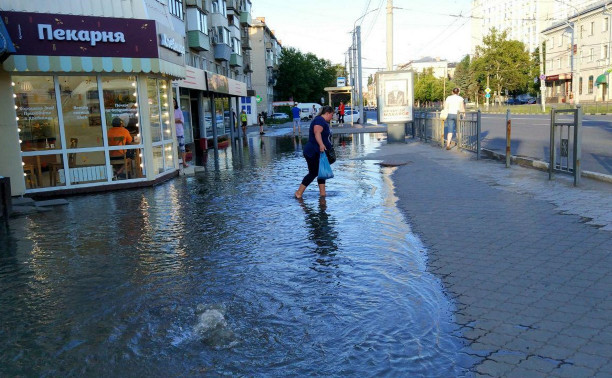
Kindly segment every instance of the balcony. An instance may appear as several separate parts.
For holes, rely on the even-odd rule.
[[[186,0],[184,4],[188,7],[196,7],[200,9],[204,9],[203,6],[204,6],[203,1],[205,0]]]
[[[227,28],[230,30],[231,37],[241,40],[241,34],[240,30],[237,26],[233,25],[231,25]]]
[[[246,37],[242,36],[244,37],[241,40],[241,45],[243,50],[252,50],[252,45],[250,39],[251,38]]]
[[[266,63],[266,67],[271,68],[274,66],[273,59],[269,58],[267,58],[265,59]]]
[[[228,25],[228,20],[223,14],[219,13],[211,13],[210,16],[211,26],[214,27],[222,26],[223,27],[227,27]]]
[[[245,74],[252,73],[253,71],[252,66],[249,64],[245,64],[243,70]]]
[[[188,43],[189,48],[199,51],[211,51],[210,37],[200,31],[196,30],[194,31],[188,31],[187,37]]]
[[[232,53],[231,47],[228,45],[224,43],[219,43],[214,46],[214,57],[216,60],[225,61],[229,61],[231,57]]]
[[[235,53],[232,53],[230,59],[230,63],[229,61],[230,66],[237,67],[242,67],[243,65],[243,58],[242,56]]]
[[[228,11],[229,12],[239,12],[239,5],[237,0],[227,0],[226,4],[226,8]]]
[[[246,26],[252,26],[252,17],[250,13],[251,12],[243,11],[240,14],[240,21],[241,25]]]

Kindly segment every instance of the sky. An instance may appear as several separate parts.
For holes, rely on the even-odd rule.
[[[268,26],[282,43],[283,47],[294,47],[304,53],[313,52],[317,57],[327,59],[333,63],[345,64],[345,55],[351,44],[351,35],[354,25],[361,25],[362,43],[362,63],[364,80],[370,74],[386,69],[386,36],[387,0],[252,0],[252,17],[265,17]],[[393,60],[394,66],[427,56],[438,57],[454,62],[462,59],[470,51],[470,0],[393,0],[393,11],[394,49]]]

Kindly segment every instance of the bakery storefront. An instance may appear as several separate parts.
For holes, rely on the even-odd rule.
[[[151,20],[111,18],[16,12],[0,12],[16,50],[15,54],[6,59],[0,69],[0,90],[3,94],[0,107],[5,116],[0,122],[0,176],[10,176],[12,195],[30,194],[35,195],[96,191],[122,187],[151,185],[176,175],[178,164],[171,104],[171,80],[185,77],[183,38],[164,26]]]

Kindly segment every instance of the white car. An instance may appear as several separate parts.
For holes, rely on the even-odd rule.
[[[350,109],[345,111],[344,119],[344,123],[359,123],[361,122],[360,115],[358,110],[354,110]]]
[[[289,120],[290,116],[285,113],[274,113],[270,115],[269,118],[274,119],[285,119]]]

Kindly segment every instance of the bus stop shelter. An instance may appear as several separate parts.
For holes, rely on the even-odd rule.
[[[324,89],[328,94],[328,102],[331,107],[332,103],[331,99],[333,94],[347,94],[345,93],[351,94],[351,104],[353,103],[352,94],[352,86],[345,86],[341,87],[325,87]]]

